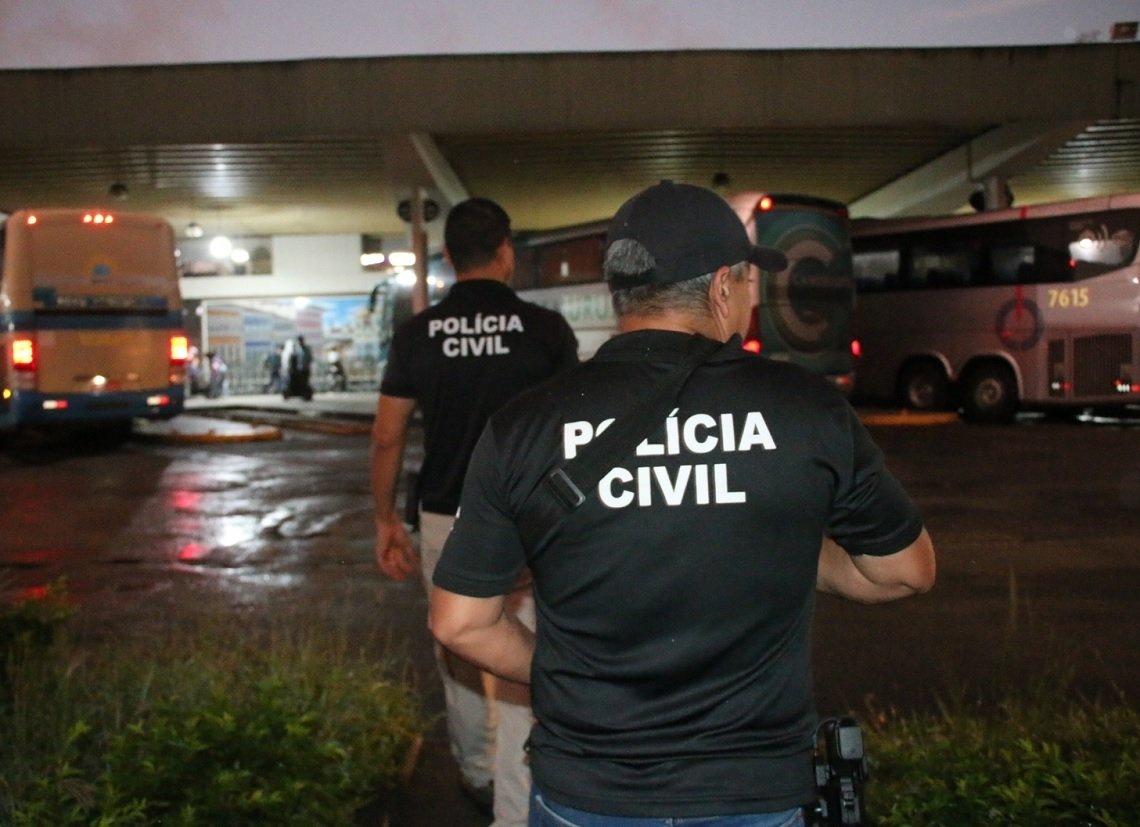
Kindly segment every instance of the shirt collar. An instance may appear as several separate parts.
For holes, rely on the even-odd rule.
[[[689,351],[693,339],[698,335],[666,330],[640,330],[615,336],[604,342],[592,359],[603,362],[625,362],[634,361],[643,362],[674,363],[680,361]],[[725,343],[710,357],[708,361],[725,361],[740,358],[752,358],[753,354],[743,349],[741,337],[735,336]]]
[[[479,293],[490,293],[503,292],[514,295],[513,289],[505,283],[492,279],[468,279],[456,281],[449,290],[449,295],[471,295]]]

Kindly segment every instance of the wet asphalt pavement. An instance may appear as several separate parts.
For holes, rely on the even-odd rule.
[[[318,399],[300,414],[265,397],[272,410],[254,410],[255,400],[222,400],[228,411],[196,405],[182,433],[142,433],[121,447],[74,444],[0,445],[0,588],[12,595],[65,575],[82,608],[77,622],[84,633],[98,636],[147,635],[156,629],[205,617],[232,617],[243,622],[338,623],[381,652],[407,659],[431,715],[442,709],[425,626],[426,602],[420,584],[387,582],[373,567],[367,431],[375,394],[347,394]],[[968,426],[953,420],[925,425],[874,424],[871,430],[920,506],[939,552],[939,582],[931,594],[901,603],[867,608],[821,597],[816,616],[815,668],[819,708],[826,713],[924,709],[954,699],[985,697],[1006,687],[1060,683],[1071,693],[1135,701],[1140,694],[1140,635],[1134,618],[1140,589],[1140,425],[1036,418],[1011,426]],[[490,822],[461,794],[440,724],[431,731],[412,781],[392,815],[392,827],[480,827]],[[418,441],[409,450],[409,467],[418,461]]]

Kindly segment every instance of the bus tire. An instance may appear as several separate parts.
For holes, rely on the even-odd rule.
[[[1004,423],[1012,421],[1019,406],[1018,389],[1013,371],[1006,365],[994,362],[988,362],[969,368],[960,381],[962,418],[974,422]]]
[[[944,410],[950,402],[950,385],[949,380],[942,368],[937,362],[925,359],[908,363],[900,372],[897,384],[897,396],[903,406],[911,410],[930,411]]]

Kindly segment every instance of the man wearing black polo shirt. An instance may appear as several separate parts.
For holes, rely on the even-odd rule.
[[[802,807],[816,800],[811,758],[816,723],[810,676],[810,626],[816,589],[864,602],[889,601],[925,591],[934,583],[934,551],[923,522],[849,405],[826,381],[794,366],[757,357],[740,347],[749,319],[751,265],[778,272],[788,265],[781,253],[752,246],[731,207],[711,190],[664,181],[629,200],[611,221],[605,268],[621,330],[593,358],[556,383],[525,393],[492,417],[476,448],[464,486],[460,514],[435,572],[430,625],[441,643],[500,675],[531,683],[536,722],[528,745],[533,779],[530,825],[654,825],[691,817],[705,823],[775,827],[803,824]],[[680,361],[709,351],[660,420],[643,422],[644,438],[636,448],[608,455],[599,481],[549,529],[536,535],[524,503],[549,470],[571,459],[656,388]],[[533,574],[538,623],[534,634],[503,608],[519,570]]]
[[[376,556],[382,572],[400,581],[420,570],[427,587],[458,506],[461,485],[474,444],[489,416],[517,393],[542,382],[578,363],[576,338],[562,315],[519,299],[508,285],[515,268],[509,217],[498,203],[477,197],[454,206],[445,223],[445,254],[456,271],[456,283],[442,301],[400,326],[395,333],[381,386],[372,444],[371,480],[376,507]],[[523,746],[531,724],[527,687],[496,680],[489,693],[495,700],[495,714],[491,716],[480,670],[440,649],[436,653],[444,689],[449,735],[464,789],[485,803],[494,795],[494,827],[525,825],[530,782]],[[424,457],[419,477],[420,547],[418,556],[395,503],[408,423],[417,404],[423,413]],[[528,586],[512,590],[512,609],[533,626],[533,601]]]

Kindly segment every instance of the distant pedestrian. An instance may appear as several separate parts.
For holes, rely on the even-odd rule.
[[[192,396],[199,393],[205,393],[207,389],[208,366],[204,367],[204,358],[196,346],[190,346],[186,366],[187,395]]]
[[[273,350],[265,357],[263,364],[268,376],[267,381],[263,388],[263,393],[277,393],[282,391],[283,344],[277,344]]]
[[[347,390],[347,377],[339,347],[335,346],[328,352],[327,359],[332,387],[333,391],[343,391]]]
[[[220,353],[216,351],[207,352],[209,367],[209,374],[207,396],[211,398],[218,398],[228,393],[228,367]]]
[[[312,353],[303,336],[298,335],[288,358],[288,383],[283,393],[283,397],[287,399],[293,396],[298,396],[307,401],[312,399],[313,393],[311,382]]]

